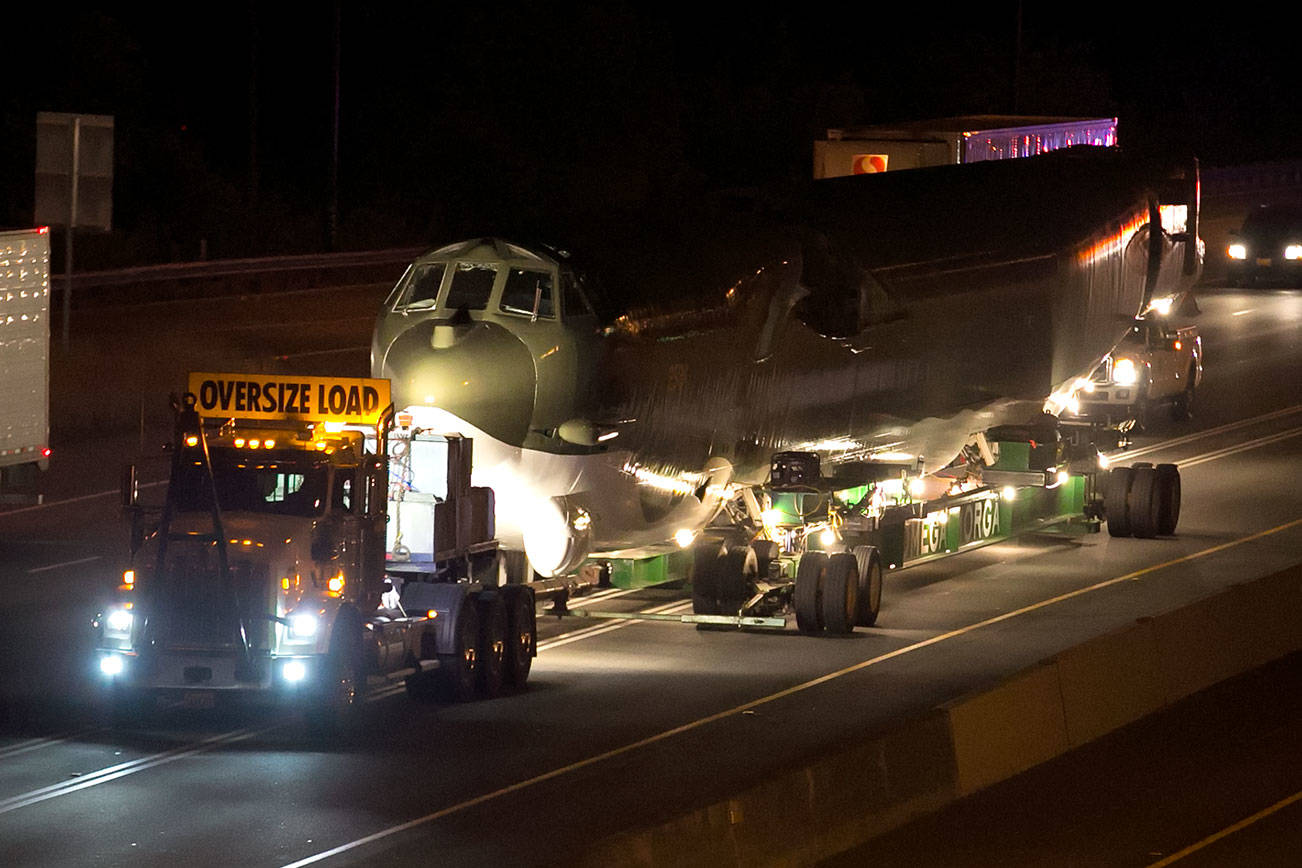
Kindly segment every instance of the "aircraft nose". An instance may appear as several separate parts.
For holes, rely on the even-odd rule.
[[[448,411],[501,441],[520,446],[528,432],[532,418],[536,385],[536,372],[530,352],[518,338],[503,326],[487,322],[426,320],[398,334],[385,353],[381,375],[390,379],[395,407],[432,406]]]

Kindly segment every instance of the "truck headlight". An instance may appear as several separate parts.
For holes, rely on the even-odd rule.
[[[1290,244],[1285,247],[1284,254],[1284,258],[1287,260],[1294,261],[1302,259],[1302,244]]]
[[[121,608],[114,608],[107,613],[104,622],[105,634],[125,637],[129,636],[133,622],[133,614],[128,610]]]
[[[301,640],[313,638],[318,628],[318,619],[315,614],[307,613],[291,614],[288,619],[288,630],[289,638]]]
[[[1133,360],[1128,358],[1120,358],[1113,363],[1112,378],[1117,385],[1128,386],[1135,385],[1139,379],[1139,369]]]
[[[1227,251],[1228,256],[1232,259],[1239,260],[1246,260],[1247,256],[1247,251],[1246,246],[1242,243],[1233,243],[1228,246]]]
[[[100,658],[100,667],[101,673],[107,677],[112,678],[117,676],[123,673],[125,667],[123,657],[117,654],[106,654]]]

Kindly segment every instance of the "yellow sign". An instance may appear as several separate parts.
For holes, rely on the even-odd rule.
[[[310,421],[328,421],[351,424],[374,424],[390,403],[390,382],[386,379],[336,378],[258,374],[190,372],[187,390],[195,395],[198,414],[212,418],[227,417],[258,420],[295,419]]]

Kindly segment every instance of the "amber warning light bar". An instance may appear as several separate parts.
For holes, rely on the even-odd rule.
[[[210,418],[229,417],[244,419],[292,419],[350,424],[374,424],[390,403],[390,385],[388,379],[336,378],[256,374],[191,372],[188,378],[188,391],[195,395],[199,414]]]

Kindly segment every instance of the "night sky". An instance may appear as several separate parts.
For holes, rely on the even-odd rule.
[[[962,114],[1009,113],[1120,117],[1120,140],[1128,150],[1194,153],[1210,166],[1302,157],[1294,35],[1297,14],[1246,13],[1225,22],[1109,7],[1088,14],[1080,4],[1024,4],[1019,65],[1016,2],[979,14],[937,5],[883,15],[867,5],[814,4],[761,13],[754,4],[700,4],[699,8],[647,3],[362,4],[341,0],[338,213],[334,245],[343,248],[403,246],[492,231],[584,239],[623,225],[672,221],[682,203],[721,189],[755,188],[809,176],[811,142],[827,128]],[[31,224],[35,113],[41,110],[112,114],[116,120],[115,232],[82,246],[102,266],[196,258],[200,238],[214,257],[325,249],[329,242],[336,5],[326,2],[175,7],[60,3],[31,13],[25,39],[7,38],[3,126],[1,224]]]

